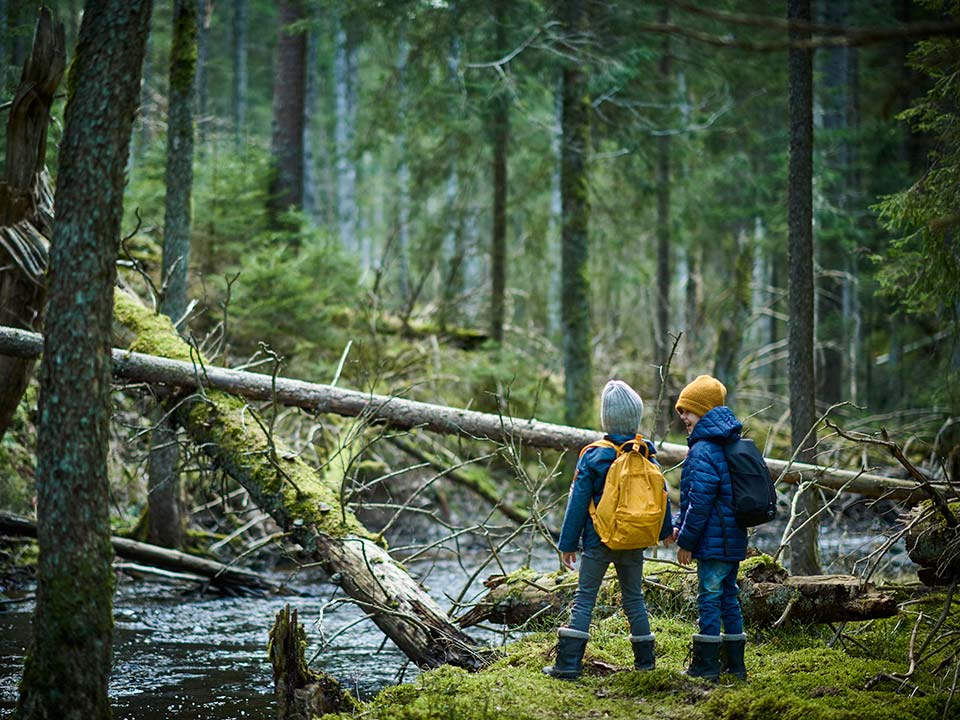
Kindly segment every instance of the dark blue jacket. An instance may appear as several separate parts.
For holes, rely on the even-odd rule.
[[[732,509],[732,484],[723,449],[723,443],[739,438],[743,426],[727,406],[718,406],[707,412],[697,423],[688,439],[689,451],[683,463],[680,485],[680,512],[675,523],[680,530],[677,542],[679,547],[692,552],[693,558],[738,561],[746,557],[747,533],[737,525]]]
[[[571,486],[558,544],[560,552],[575,552],[580,549],[587,550],[601,546],[602,542],[593,525],[589,512],[590,499],[593,499],[595,505],[599,503],[603,492],[606,476],[609,469],[616,457],[616,452],[613,448],[595,447],[587,450],[579,459]],[[660,537],[661,541],[672,533],[671,511],[669,499]],[[628,441],[634,439],[636,435],[626,435],[614,434],[603,437],[619,446]],[[649,453],[649,458],[659,466],[655,457],[656,449],[652,442],[645,440]]]

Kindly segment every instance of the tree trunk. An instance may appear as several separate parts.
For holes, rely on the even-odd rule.
[[[290,27],[304,19],[303,0],[278,0],[278,20],[279,26],[274,63],[272,138],[273,174],[269,188],[268,209],[271,226],[277,229],[291,229],[290,223],[283,219],[283,214],[291,210],[298,211],[303,208],[303,137],[305,118],[306,78],[306,36],[302,29]]]
[[[507,261],[507,219],[509,119],[510,106],[509,89],[506,82],[502,81],[498,85],[491,100],[491,117],[493,209],[491,246],[491,339],[497,343],[502,343],[505,318],[505,304]],[[495,39],[494,57],[503,58],[509,51],[506,29],[507,3],[502,0],[494,0],[492,7]]]
[[[248,75],[247,68],[247,0],[233,0],[233,44],[232,49],[233,71],[232,114],[233,118],[235,150],[239,153],[243,150],[245,143]]]
[[[446,210],[440,284],[438,291],[439,303],[437,311],[437,323],[444,332],[449,325],[459,322],[459,309],[460,297],[463,292],[465,249],[463,219],[463,204],[460,199],[460,145],[455,139],[451,146],[446,187]],[[451,8],[453,30],[447,57],[447,82],[452,99],[451,120],[458,124],[463,122],[465,108],[461,89],[460,70],[462,47],[459,22],[460,5],[453,1]]]
[[[333,69],[335,128],[334,132],[337,184],[337,216],[341,247],[349,253],[358,253],[360,249],[358,237],[357,170],[353,153],[356,131],[357,53],[354,34],[342,7],[336,14],[335,40]]]
[[[672,414],[669,394],[663,386],[668,382],[666,370],[671,343],[669,338],[670,306],[670,295],[672,275],[671,248],[671,136],[664,131],[656,140],[656,187],[657,207],[656,230],[656,306],[654,316],[654,354],[653,363],[655,370],[654,386],[656,397],[663,396],[663,406],[656,409],[657,425],[654,429],[655,437],[665,438]],[[667,109],[673,104],[671,38],[670,33],[664,33],[662,41],[661,57],[658,70],[661,101]],[[663,6],[659,20],[666,25],[670,20],[669,6]],[[664,118],[669,118],[671,114],[665,113]],[[667,121],[662,125],[667,128]]]
[[[163,289],[159,309],[175,323],[182,319],[187,309],[191,232],[191,205],[194,145],[193,96],[202,87],[197,74],[198,67],[199,24],[205,21],[207,0],[199,0],[199,17],[196,0],[176,0],[173,9],[173,33],[170,56],[165,210],[162,267]],[[179,450],[175,426],[162,406],[154,415],[148,472],[147,541],[153,544],[178,549],[182,546],[185,529],[180,506]]]
[[[801,624],[861,621],[897,615],[898,609],[896,598],[890,593],[881,591],[857,577],[844,575],[819,576],[789,576],[781,569],[774,570],[770,565],[759,565],[744,572],[740,580],[740,601],[745,623],[753,628],[769,628],[780,620]],[[525,567],[508,575],[491,576],[483,583],[489,590],[475,605],[456,620],[464,628],[487,622],[517,627],[533,622],[540,629],[552,623],[557,624],[574,597],[578,583],[578,573],[564,571],[542,574]],[[654,569],[649,565],[645,576],[649,583],[645,589],[648,605],[654,608],[663,607],[672,614],[677,606],[695,607],[697,590],[696,574],[686,570]],[[611,574],[604,582],[600,594],[608,598],[619,593]],[[619,603],[614,599],[603,604],[619,611]]]
[[[318,148],[321,155],[326,157],[322,143],[314,142],[316,133],[323,137],[323,131],[317,132],[314,125],[323,125],[315,119],[320,118],[320,84],[318,69],[319,42],[317,33],[310,29],[306,33],[306,61],[305,118],[303,130],[303,213],[314,227],[333,222],[332,213],[324,211],[329,209],[322,206],[318,184],[317,157]],[[316,20],[316,14],[310,10],[311,26]]]
[[[90,720],[111,717],[107,692],[113,636],[112,603],[114,579],[111,563],[107,458],[111,397],[111,324],[125,172],[151,8],[149,0],[111,0],[87,5],[71,70],[71,90],[67,103],[55,201],[57,215],[51,251],[46,343],[40,371],[37,489],[38,534],[37,599],[16,714],[17,718],[57,718]]]
[[[272,665],[277,711],[276,717],[280,720],[304,720],[329,714],[354,715],[357,709],[356,703],[332,676],[309,669],[305,658],[306,634],[298,619],[296,610],[287,605],[277,615],[269,634],[268,653]]]
[[[213,0],[196,0],[193,25],[194,32],[192,49],[195,54],[191,55],[191,65],[195,65],[195,73],[191,69],[191,83],[195,83],[195,92],[197,111],[197,125],[200,153],[204,153],[208,140],[208,132],[209,78],[210,30],[213,11]],[[180,11],[177,6],[183,1],[186,5],[187,0],[175,0],[174,15],[178,16]],[[176,36],[177,30],[176,24],[173,30]],[[193,93],[191,88],[191,103],[193,98]]]
[[[47,132],[54,95],[65,68],[65,42],[63,24],[55,24],[48,9],[39,14],[31,56],[22,73],[8,116],[3,181],[0,185],[0,325],[36,330],[41,329],[44,298],[44,277],[53,218],[52,198],[44,168]],[[0,439],[4,435],[32,373],[34,361],[0,356]]]
[[[735,408],[740,365],[740,360],[744,337],[750,316],[752,297],[751,283],[753,270],[755,248],[753,242],[745,227],[740,227],[735,239],[736,247],[733,270],[733,284],[731,290],[730,305],[723,314],[724,318],[720,328],[714,370],[714,375],[727,386],[726,404]]]
[[[409,56],[409,43],[406,36],[406,27],[400,26],[396,59],[397,87],[399,113],[397,137],[396,218],[396,248],[398,287],[400,304],[404,309],[404,316],[406,319],[413,308],[409,306],[411,294],[410,251],[410,171],[407,142],[409,101],[406,88]]]
[[[596,410],[593,403],[591,359],[591,333],[588,268],[589,239],[588,234],[589,207],[587,158],[590,117],[590,104],[587,77],[580,59],[572,59],[563,68],[563,101],[561,159],[562,235],[562,258],[561,305],[563,332],[563,353],[565,384],[565,423],[575,426],[587,426],[595,423]],[[561,5],[561,21],[566,32],[575,37],[585,33],[587,18],[585,0],[570,0]]]
[[[788,246],[789,300],[788,361],[792,450],[799,451],[797,458],[808,463],[814,458],[811,449],[816,443],[813,304],[812,161],[813,138],[812,115],[812,50],[792,47],[788,52],[789,92],[788,110],[790,134],[788,173]],[[807,522],[818,509],[817,493],[812,488],[801,497],[798,509],[797,524],[807,523],[790,543],[791,570],[796,574],[815,574],[820,572],[818,541],[818,518]],[[809,23],[811,19],[810,0],[788,0],[788,20]],[[791,29],[791,39],[802,40],[809,37],[809,31]]]
[[[437,433],[562,450],[577,450],[602,436],[599,431],[546,423],[533,420],[466,410],[294,380],[209,366],[200,369],[192,360],[177,360],[114,349],[114,371],[118,379],[188,389],[212,388],[253,400],[270,401],[311,410],[316,413],[333,413],[348,417],[363,417],[372,423],[381,423],[397,429],[421,429]],[[797,483],[803,480],[816,480],[817,484],[828,489],[917,503],[930,496],[914,481],[896,479],[854,471],[767,458],[766,462],[773,478],[785,483]],[[27,331],[0,328],[0,353],[26,358],[37,357],[43,348],[43,338]],[[657,460],[666,465],[681,463],[686,454],[687,446],[671,443],[658,443]],[[957,493],[945,485],[934,485],[944,496],[953,497]],[[117,295],[122,308],[129,304],[124,295]]]

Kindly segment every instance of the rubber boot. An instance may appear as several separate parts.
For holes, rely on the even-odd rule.
[[[557,655],[554,665],[542,668],[542,673],[558,679],[573,680],[579,678],[582,670],[582,660],[589,635],[590,634],[570,628],[562,627],[558,629],[558,638]]]
[[[634,656],[634,669],[643,671],[655,669],[655,657],[654,634],[651,633],[643,636],[630,636],[630,640],[632,645]]]
[[[718,679],[720,672],[720,656],[721,638],[717,636],[693,634],[692,661],[685,672],[687,676],[704,678],[710,680]]]
[[[746,680],[747,675],[744,660],[744,652],[747,637],[745,633],[737,634],[721,634],[721,673],[728,673],[742,680]]]

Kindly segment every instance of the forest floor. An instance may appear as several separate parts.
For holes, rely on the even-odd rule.
[[[848,624],[842,629],[825,626],[792,627],[750,634],[746,655],[748,681],[739,681],[727,675],[715,683],[685,676],[694,624],[681,620],[650,615],[657,646],[657,668],[644,673],[632,669],[632,653],[623,616],[607,618],[594,625],[585,658],[583,676],[575,682],[544,677],[540,668],[553,662],[555,633],[533,633],[510,645],[483,672],[471,673],[448,666],[424,673],[413,683],[388,688],[353,713],[323,716],[327,719],[357,717],[386,720],[542,720],[550,718],[719,718],[728,719],[805,718],[894,720],[960,718],[960,698],[954,697],[958,664],[956,645],[938,650],[921,664],[926,668],[940,668],[941,675],[918,666],[911,677],[906,677],[915,619],[937,614],[943,606],[944,594],[928,595],[895,618]],[[960,628],[960,607],[955,603],[944,627]]]

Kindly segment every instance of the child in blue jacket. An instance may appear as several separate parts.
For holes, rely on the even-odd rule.
[[[643,549],[629,550],[611,550],[603,544],[593,525],[589,512],[590,501],[600,503],[607,473],[617,454],[615,449],[607,447],[591,447],[584,452],[578,462],[570,491],[558,544],[563,564],[570,569],[574,569],[578,549],[582,548],[582,553],[577,592],[574,599],[569,625],[558,629],[558,646],[555,664],[543,669],[544,673],[559,679],[576,679],[580,675],[592,614],[604,575],[610,564],[614,564],[620,584],[623,608],[628,620],[636,670],[652,670],[655,664],[654,635],[651,631],[642,591]],[[602,393],[600,415],[605,438],[619,447],[636,439],[643,414],[643,403],[639,395],[627,384],[617,379],[606,384]],[[669,499],[659,539],[669,544],[673,538]],[[648,458],[655,462],[655,446],[649,441],[645,441]]]
[[[699,632],[693,636],[693,656],[686,675],[714,679],[723,671],[745,680],[744,650],[746,638],[738,596],[737,576],[740,562],[746,558],[747,534],[736,522],[732,508],[732,483],[724,452],[724,445],[739,438],[743,426],[730,409],[725,406],[726,388],[718,379],[702,374],[683,389],[676,404],[676,409],[688,432],[688,453],[683,463],[680,485],[680,512],[676,521],[677,559],[683,566],[697,560]]]

